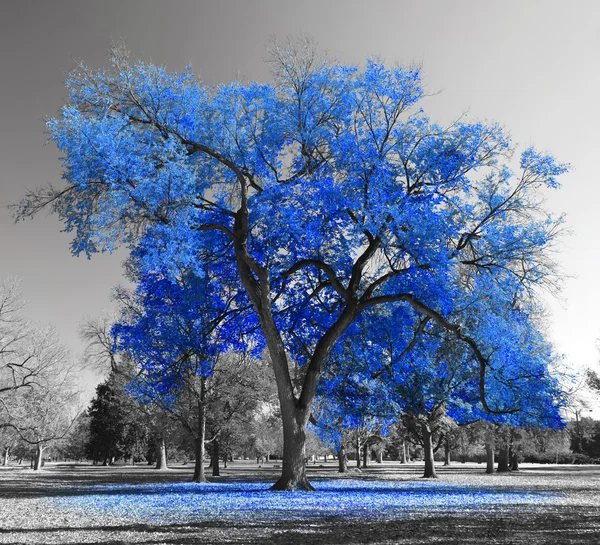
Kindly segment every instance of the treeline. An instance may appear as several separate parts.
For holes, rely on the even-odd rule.
[[[45,454],[48,459],[87,461],[102,465],[143,463],[165,470],[169,464],[195,463],[194,480],[205,480],[206,464],[217,477],[221,468],[236,459],[255,459],[258,465],[283,456],[283,435],[274,382],[264,368],[270,362],[240,353],[230,352],[222,355],[209,378],[190,374],[178,395],[152,396],[143,387],[132,363],[111,353],[115,366],[107,379],[97,386],[96,393],[87,410],[81,413],[64,437],[50,442]],[[504,426],[481,421],[460,425],[445,415],[433,435],[433,451],[437,464],[472,462],[486,464],[487,472],[516,470],[521,462],[546,463],[600,463],[600,423],[589,418],[577,418],[562,429]],[[425,460],[424,442],[420,424],[413,416],[405,415],[397,422],[384,426],[379,418],[365,416],[358,426],[344,428],[336,442],[331,442],[326,423],[314,421],[309,430],[306,449],[306,463],[315,463],[330,456],[337,459],[340,472],[361,468],[387,460],[403,463]],[[12,427],[5,427],[0,434],[4,466],[11,458],[18,463],[28,460],[33,448]],[[97,321],[87,327],[96,329],[96,339],[103,337]],[[102,355],[95,344],[96,354]]]

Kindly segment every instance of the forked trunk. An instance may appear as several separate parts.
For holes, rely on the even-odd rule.
[[[344,443],[343,445],[342,443],[338,452],[338,469],[340,473],[345,473],[347,470],[347,462]]]
[[[487,465],[486,466],[486,474],[494,474],[494,466],[495,462],[494,457],[494,443],[490,441],[485,443]]]
[[[423,478],[437,478],[434,461],[433,442],[432,438],[433,434],[429,423],[422,423],[422,431],[423,439],[425,468]]]
[[[162,434],[157,438],[155,448],[156,446],[156,464],[155,469],[160,470],[164,470],[168,469],[167,463],[166,448],[164,437]]]
[[[214,439],[213,443],[212,462],[212,476],[220,476],[220,472],[219,461],[220,463],[219,454],[219,444],[218,439]]]
[[[206,478],[204,466],[205,464],[205,442],[206,424],[205,401],[205,385],[206,379],[201,376],[201,383],[200,398],[198,401],[198,432],[195,441],[195,464],[193,481],[198,483],[202,482],[206,482]]]
[[[33,470],[37,471],[41,469],[42,465],[43,455],[43,446],[39,445],[38,445],[36,449],[36,451],[33,466]]]

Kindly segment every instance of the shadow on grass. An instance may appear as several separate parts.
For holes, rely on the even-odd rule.
[[[253,523],[209,522],[198,524],[153,525],[147,524],[93,526],[80,528],[66,527],[20,530],[0,530],[0,535],[14,537],[16,543],[25,538],[33,538],[38,542],[50,541],[52,533],[60,533],[66,542],[73,542],[80,536],[92,537],[91,532],[108,534],[100,541],[106,545],[129,543],[126,533],[136,533],[135,542],[147,545],[170,544],[190,545],[197,543],[262,545],[267,542],[274,545],[310,544],[321,545],[334,545],[362,543],[410,544],[419,545],[438,543],[451,544],[476,544],[491,543],[534,545],[551,543],[555,545],[596,544],[600,542],[600,524],[598,513],[574,513],[565,506],[546,513],[538,513],[520,509],[511,514],[477,513],[428,517],[417,515],[396,521],[347,521],[340,519],[330,519],[306,522]]]

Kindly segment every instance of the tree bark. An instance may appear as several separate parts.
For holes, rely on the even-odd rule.
[[[204,466],[205,462],[205,442],[206,424],[205,401],[205,386],[206,378],[201,376],[200,398],[198,401],[198,433],[195,439],[195,465],[193,478],[193,482],[201,483],[202,482],[206,482],[206,478]]]
[[[367,444],[368,443],[364,443],[362,451],[363,450],[362,454],[363,458],[363,468],[368,468],[369,448]]]
[[[424,447],[424,454],[425,468],[423,478],[438,478],[435,468],[432,436],[434,436],[429,423],[425,422],[421,424]]]
[[[382,464],[383,462],[383,449],[381,449],[377,451],[377,463]]]
[[[160,436],[156,440],[155,448],[156,446],[156,464],[155,469],[160,470],[164,470],[168,469],[167,461],[166,448],[164,437],[161,433]]]
[[[10,449],[9,445],[8,447],[7,445],[4,450],[3,462],[3,466],[7,466],[8,464],[8,460]]]
[[[35,471],[40,470],[42,466],[43,454],[44,447],[40,445],[38,445],[36,449],[36,451],[33,466],[33,470]]]
[[[356,466],[359,470],[361,467],[361,447],[359,438],[357,436],[355,445],[356,455]]]
[[[220,469],[219,465],[220,461],[219,456],[219,444],[218,439],[215,438],[213,442],[212,463],[212,476],[220,476]]]
[[[338,469],[340,473],[345,473],[347,470],[347,462],[344,443],[343,445],[342,443],[338,452]]]
[[[271,488],[271,490],[284,490],[288,491],[297,490],[312,491],[314,489],[307,479],[305,463],[305,453],[306,427],[304,422],[286,423],[288,417],[283,419],[284,423],[283,428],[284,437],[283,448],[282,475],[278,480]]]

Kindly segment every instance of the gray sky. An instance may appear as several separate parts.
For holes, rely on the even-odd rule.
[[[560,259],[565,272],[574,277],[564,281],[563,301],[549,301],[553,314],[550,337],[572,366],[594,365],[600,359],[594,342],[600,335],[600,289],[597,276],[600,269],[600,178],[597,167],[600,138],[596,124],[600,119],[600,3],[593,1],[402,1],[303,0],[299,1],[159,1],[149,0],[59,1],[0,0],[0,237],[0,274],[21,276],[30,318],[44,322],[53,322],[75,353],[82,349],[76,330],[83,318],[110,308],[110,288],[121,281],[121,262],[125,254],[95,256],[91,261],[69,256],[69,238],[55,217],[41,215],[32,221],[15,225],[4,206],[19,199],[25,189],[60,180],[60,167],[54,145],[45,146],[43,117],[55,114],[64,101],[64,73],[79,59],[91,66],[103,65],[111,40],[125,39],[134,56],[178,70],[189,63],[208,82],[228,81],[236,77],[265,80],[269,73],[263,61],[271,35],[283,38],[303,33],[314,38],[340,62],[359,63],[369,56],[379,56],[391,63],[422,63],[429,92],[442,91],[424,104],[431,116],[445,123],[468,111],[469,118],[495,120],[507,127],[517,142],[547,150],[573,165],[573,171],[562,178],[563,188],[548,198],[548,206],[557,213],[565,212],[573,235],[565,239]]]

